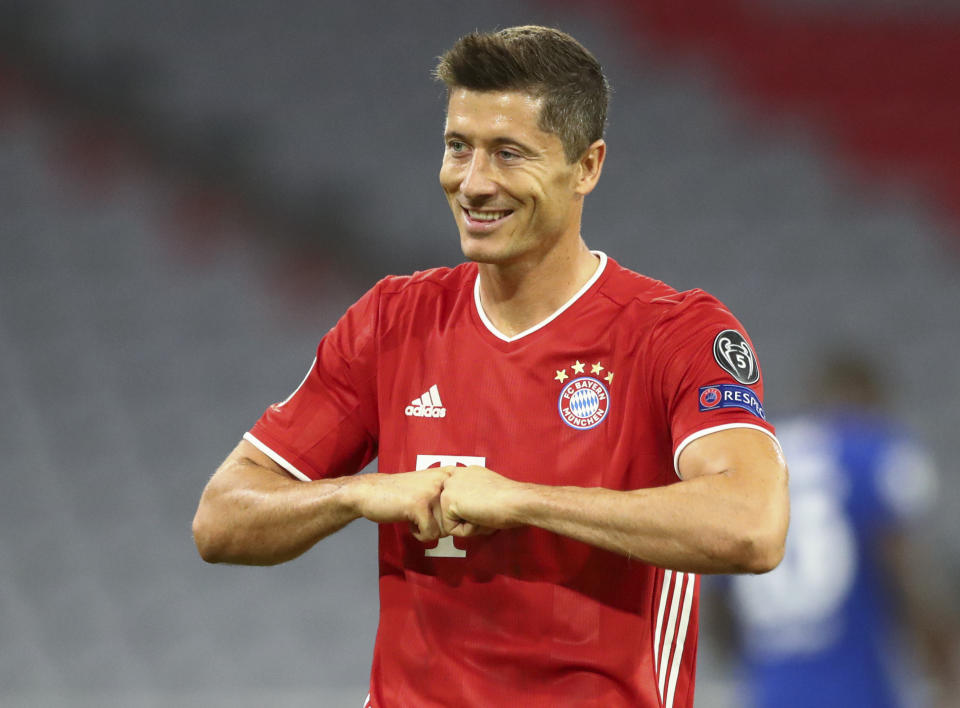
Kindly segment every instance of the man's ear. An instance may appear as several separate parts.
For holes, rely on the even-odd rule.
[[[602,139],[598,139],[592,143],[578,160],[578,177],[575,191],[582,196],[591,192],[599,181],[606,153],[606,142]]]

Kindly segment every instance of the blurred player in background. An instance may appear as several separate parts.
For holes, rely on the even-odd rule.
[[[785,463],[763,409],[761,371],[743,327],[722,304],[702,291],[678,292],[587,248],[579,232],[584,199],[598,182],[607,149],[603,139],[608,87],[597,60],[571,37],[548,27],[523,27],[460,38],[436,70],[449,92],[440,180],[458,228],[466,264],[380,280],[322,340],[307,377],[290,398],[269,408],[213,477],[202,496],[193,528],[200,553],[209,561],[268,565],[289,560],[357,518],[379,522],[380,618],[367,705],[378,708],[476,706],[692,708],[697,643],[699,572],[767,572],[781,557],[788,513]],[[376,456],[380,473],[353,476]]]
[[[937,568],[922,559],[929,555],[910,535],[935,498],[936,480],[930,457],[884,409],[883,381],[863,357],[838,353],[824,361],[818,388],[819,407],[814,413],[778,424],[778,437],[790,462],[791,523],[785,558],[777,570],[761,577],[732,577],[732,608],[740,640],[747,688],[754,708],[908,708],[929,704],[906,687],[904,679],[912,671],[905,663],[904,641],[914,643],[941,689],[936,705],[960,706],[952,619],[944,612],[945,598],[937,594]]]

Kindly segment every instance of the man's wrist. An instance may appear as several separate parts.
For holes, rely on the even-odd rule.
[[[524,482],[516,482],[506,514],[508,522],[513,526],[529,525],[533,524],[542,505],[543,501],[542,497],[543,491],[542,485]]]
[[[343,477],[336,480],[337,488],[333,493],[338,496],[343,509],[355,518],[364,518],[365,502],[374,477],[380,476],[377,473]]]

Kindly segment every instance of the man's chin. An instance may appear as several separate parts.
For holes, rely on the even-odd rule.
[[[477,263],[490,264],[502,264],[507,260],[504,253],[488,240],[468,236],[466,237],[461,237],[461,249],[463,254],[466,259]]]

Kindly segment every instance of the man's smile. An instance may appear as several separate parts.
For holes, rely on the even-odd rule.
[[[461,206],[461,210],[464,216],[464,220],[469,231],[483,232],[492,230],[498,226],[511,215],[513,214],[513,210],[505,209],[473,209]]]

